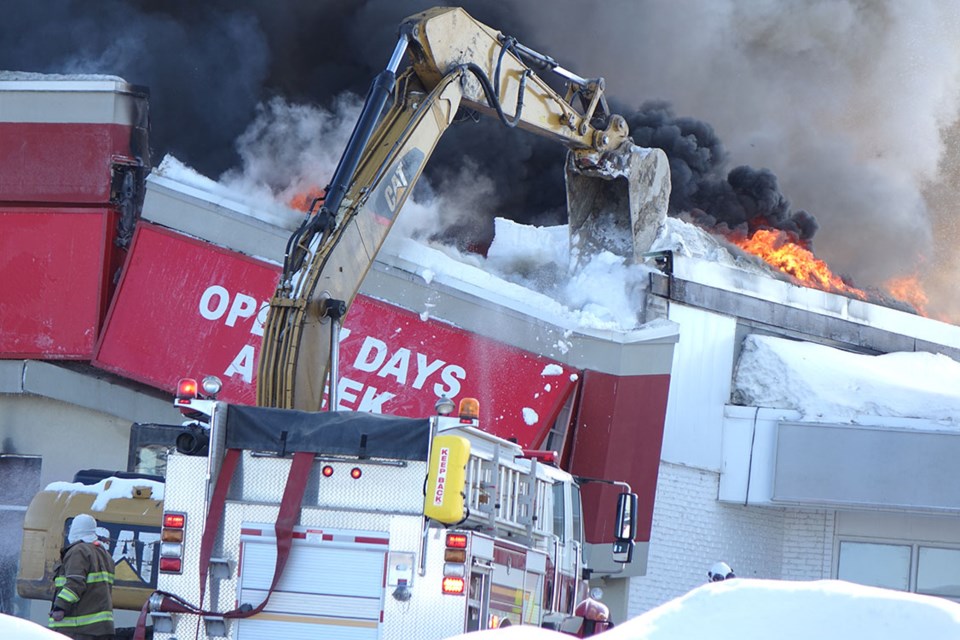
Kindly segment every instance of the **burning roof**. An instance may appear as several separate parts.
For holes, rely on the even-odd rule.
[[[678,163],[673,177],[677,212],[702,213],[733,229],[745,222],[747,235],[762,227],[791,232],[806,250],[817,226],[815,253],[854,288],[876,287],[892,278],[916,276],[929,288],[931,312],[959,314],[952,295],[958,261],[953,211],[958,183],[948,150],[957,141],[960,59],[954,53],[960,30],[959,7],[936,0],[917,0],[908,10],[892,0],[867,3],[846,0],[785,8],[783,3],[635,3],[583,13],[564,0],[552,11],[541,11],[533,4],[511,0],[499,3],[464,2],[467,11],[587,76],[604,75],[610,94],[627,106],[639,144],[661,146]],[[0,67],[40,72],[115,74],[151,88],[154,147],[161,153],[172,152],[210,176],[241,166],[245,150],[262,138],[263,122],[270,121],[287,132],[284,143],[275,135],[273,150],[299,151],[322,135],[326,144],[338,149],[337,137],[288,116],[317,104],[320,117],[338,119],[344,95],[361,96],[393,44],[399,20],[431,3],[370,0],[352,3],[301,3],[282,12],[250,0],[210,3],[200,13],[188,2],[111,3],[110,12],[75,2],[62,5],[54,22],[42,6],[22,0],[0,27]],[[474,232],[490,240],[496,215],[535,225],[562,223],[562,155],[553,143],[507,131],[486,120],[455,128],[426,175],[438,192],[454,192],[487,180],[497,188],[486,192],[484,216],[473,216]],[[278,175],[310,176],[322,186],[326,177],[298,171],[297,153],[277,155]],[[904,297],[921,307],[922,297],[915,292]],[[279,109],[269,100],[284,95]],[[316,33],[326,34],[318,49]]]

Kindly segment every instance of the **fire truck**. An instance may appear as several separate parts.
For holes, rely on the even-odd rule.
[[[422,419],[353,412],[307,412],[229,404],[197,394],[197,382],[184,379],[175,403],[192,418],[179,436],[179,452],[169,455],[160,548],[158,589],[143,609],[152,615],[154,638],[196,637],[241,639],[270,638],[443,638],[467,631],[524,624],[580,631],[586,620],[572,614],[585,597],[580,485],[591,480],[574,477],[554,466],[554,452],[528,450],[479,429],[479,403],[470,398],[437,401],[437,415]],[[610,553],[618,563],[632,560],[636,496],[621,482],[617,512],[609,514],[618,534]],[[216,390],[217,381],[206,380],[203,388]]]

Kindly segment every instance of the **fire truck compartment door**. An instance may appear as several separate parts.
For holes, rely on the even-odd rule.
[[[312,640],[316,638],[362,640],[379,638],[378,627],[383,608],[384,569],[388,550],[388,535],[382,532],[322,530],[297,527],[284,572],[265,609],[258,615],[237,621],[237,640]],[[243,531],[258,531],[260,535],[241,535],[242,549],[238,601],[256,606],[266,595],[273,578],[276,556],[276,541],[272,534],[272,525],[245,525]]]

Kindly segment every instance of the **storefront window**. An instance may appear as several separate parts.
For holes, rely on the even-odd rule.
[[[903,545],[842,541],[840,545],[838,575],[839,579],[865,585],[906,591],[910,591],[911,546]]]
[[[960,549],[955,549],[920,547],[918,557],[917,584],[917,593],[954,598],[960,598]]]

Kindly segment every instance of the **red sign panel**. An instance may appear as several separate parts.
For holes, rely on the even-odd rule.
[[[92,357],[108,295],[116,213],[109,209],[29,209],[0,207],[0,291],[0,354],[5,358],[88,359]]]
[[[523,446],[540,445],[578,379],[576,370],[531,353],[429,318],[425,320],[418,315],[372,298],[358,296],[350,308],[341,334],[338,408],[411,416],[432,415],[436,400],[443,395],[456,399],[472,396],[480,401],[480,417],[484,430],[503,437],[514,437]]]
[[[122,278],[110,310],[94,363],[102,368],[173,393],[180,378],[216,375],[224,380],[223,400],[251,404],[255,401],[256,354],[260,344],[265,313],[264,301],[273,294],[280,268],[142,221],[137,228]]]
[[[256,365],[262,336],[266,301],[272,296],[279,274],[279,268],[141,221],[94,361],[97,366],[172,392],[179,378],[215,374],[224,381],[223,401],[254,404]],[[477,397],[481,404],[481,421],[487,430],[529,446],[541,442],[576,383],[577,371],[539,356],[360,295],[351,306],[341,333],[338,408],[408,416],[430,415],[439,396],[454,398]]]
[[[116,124],[47,123],[0,122],[0,196],[0,200],[10,202],[110,203],[112,164],[118,159],[134,163],[135,152],[132,147],[143,144],[134,138],[135,131],[132,127]]]

